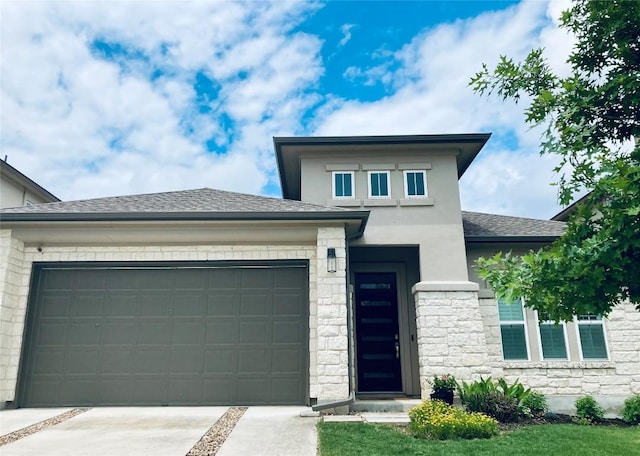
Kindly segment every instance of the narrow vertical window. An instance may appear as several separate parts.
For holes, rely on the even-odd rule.
[[[422,197],[427,196],[426,187],[426,175],[425,171],[415,171],[410,170],[404,171],[405,181],[405,197],[409,198]]]
[[[389,171],[377,171],[375,172],[369,172],[369,197],[390,197],[389,186]]]
[[[582,359],[608,359],[607,350],[604,332],[604,325],[601,317],[592,314],[580,315],[577,318],[577,325],[581,351]]]
[[[549,319],[548,315],[544,314],[539,314],[539,331],[542,356],[543,359],[567,359],[567,355],[565,331],[565,327],[564,323],[557,324]]]
[[[353,185],[353,172],[333,172],[333,198],[354,198]]]
[[[522,300],[520,299],[510,303],[502,299],[498,300],[498,308],[503,354],[505,360],[529,360],[527,345],[526,322]]]

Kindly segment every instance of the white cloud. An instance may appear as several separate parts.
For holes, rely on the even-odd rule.
[[[0,111],[2,130],[0,145],[9,162],[63,199],[205,187],[260,193],[276,179],[271,137],[289,135],[331,135],[495,132],[494,136],[460,183],[464,209],[547,217],[554,212],[555,189],[549,186],[553,159],[537,157],[538,132],[527,129],[519,106],[474,94],[466,84],[483,62],[493,66],[501,53],[521,59],[532,47],[545,46],[552,66],[566,72],[565,58],[572,41],[548,17],[559,12],[566,0],[548,2],[525,2],[508,9],[425,30],[393,52],[385,46],[371,52],[371,66],[350,66],[342,76],[361,85],[382,83],[388,95],[371,103],[320,92],[319,81],[325,70],[320,55],[322,38],[297,31],[296,27],[321,5],[313,2],[156,2],[151,6],[146,2],[4,2],[0,4],[1,76]],[[107,60],[91,47],[95,40],[123,47],[129,57]],[[216,92],[207,101],[198,100],[193,86],[197,72],[210,79]],[[343,24],[341,46],[346,45],[356,24]],[[219,154],[207,151],[207,140]]]
[[[352,36],[351,34],[351,30],[354,26],[354,24],[343,24],[341,27],[341,31],[343,35],[342,39],[339,42],[338,46],[341,47],[345,45],[350,40]]]
[[[43,2],[39,3],[5,2],[1,5],[2,58],[1,62],[2,152],[9,156],[9,162],[63,199],[71,199],[208,186],[258,194],[274,174],[273,162],[264,158],[271,149],[271,136],[299,129],[289,119],[299,119],[317,96],[305,94],[305,89],[316,82],[323,70],[318,56],[321,44],[317,37],[288,33],[318,5],[299,2],[161,2],[150,5],[145,2]],[[209,103],[212,112],[201,112],[193,85],[197,71],[209,76],[219,88],[218,96]],[[91,50],[95,40],[119,46],[138,58],[108,60]],[[208,152],[205,142],[212,139],[222,155]],[[256,132],[262,136],[244,139]]]
[[[548,184],[554,180],[552,170],[558,161],[552,157],[539,157],[537,151],[541,132],[525,125],[521,107],[510,102],[506,103],[496,97],[479,97],[468,85],[470,78],[486,63],[490,68],[496,64],[500,55],[507,55],[517,60],[525,57],[530,49],[543,45],[550,46],[567,38],[547,16],[548,10],[554,12],[558,9],[541,2],[524,2],[505,10],[486,13],[474,18],[441,25],[424,31],[395,53],[394,58],[401,67],[390,75],[395,91],[387,97],[371,102],[343,99],[335,100],[317,116],[314,133],[321,135],[433,134],[446,133],[495,132],[493,136],[461,182],[462,208],[487,212],[546,217],[554,215],[556,207],[556,189]],[[565,60],[569,47],[562,41],[553,52],[551,62],[554,68]],[[356,80],[372,70],[353,67],[347,73]]]

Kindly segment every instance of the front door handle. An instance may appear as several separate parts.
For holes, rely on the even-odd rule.
[[[399,359],[400,355],[399,346],[399,342],[397,341],[396,340],[395,345],[396,359]]]

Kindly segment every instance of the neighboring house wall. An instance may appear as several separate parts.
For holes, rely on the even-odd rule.
[[[261,243],[257,240],[251,244],[216,242],[212,232],[210,241],[187,245],[173,243],[168,239],[164,243],[133,245],[123,242],[117,245],[86,244],[92,228],[86,227],[87,236],[80,245],[69,240],[56,244],[48,243],[40,248],[38,244],[25,244],[9,228],[0,231],[0,367],[0,404],[15,400],[15,396],[33,262],[95,262],[99,261],[122,262],[249,260],[309,260],[309,385],[311,398],[322,400],[342,399],[349,394],[346,289],[345,231],[342,226],[316,228],[313,238],[306,242],[279,242]],[[338,268],[335,274],[327,271],[326,254],[328,247],[335,248],[338,259]],[[113,228],[114,237],[119,229]]]
[[[59,201],[59,199],[54,196],[5,162],[0,160],[0,208],[5,208],[22,206],[30,204],[38,204]]]
[[[381,152],[365,151],[354,153],[339,151],[335,153],[324,152],[320,155],[301,153],[301,200],[310,203],[351,208],[361,208],[372,211],[363,237],[351,242],[352,246],[378,245],[419,245],[421,280],[435,281],[442,280],[467,281],[467,274],[458,183],[457,156],[453,153],[426,151],[395,153],[392,149]],[[334,179],[336,172],[344,172],[353,175],[353,197],[335,197],[332,190],[335,186]],[[424,173],[426,190],[424,195],[406,196],[406,171]],[[389,193],[388,197],[371,197],[369,187],[370,173],[382,173],[388,176]]]

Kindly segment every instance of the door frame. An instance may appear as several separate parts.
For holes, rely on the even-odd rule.
[[[355,319],[355,273],[382,273],[384,272],[396,274],[396,285],[398,316],[398,325],[400,349],[400,370],[402,381],[402,393],[408,396],[413,396],[412,376],[413,366],[410,347],[411,341],[411,331],[409,325],[408,298],[406,291],[406,267],[404,263],[399,262],[397,263],[355,263],[350,265],[350,275],[349,279],[350,287],[350,300],[352,308],[352,313]],[[356,392],[364,396],[369,395],[374,395],[379,396],[385,393],[379,393],[359,392],[357,381],[358,376],[357,353],[358,352],[354,352],[353,363],[354,361],[354,383]],[[355,341],[356,326],[354,323],[353,328]],[[390,391],[387,396],[398,396]],[[357,351],[357,346],[353,347]]]

